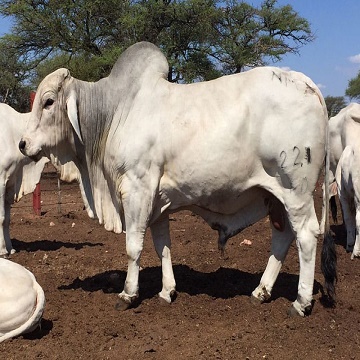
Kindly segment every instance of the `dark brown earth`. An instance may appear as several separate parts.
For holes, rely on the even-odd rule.
[[[142,270],[140,274],[140,298],[135,307],[123,312],[116,311],[117,295],[122,289],[126,273],[125,237],[108,232],[94,220],[89,219],[84,211],[77,184],[62,184],[60,209],[56,175],[48,168],[41,181],[43,216],[34,216],[32,210],[32,194],[13,206],[11,214],[11,237],[18,252],[10,258],[31,270],[45,291],[47,302],[40,331],[0,343],[0,358],[8,360],[41,359],[135,359],[277,359],[360,359],[360,295],[357,290],[360,286],[360,260],[351,260],[344,247],[344,230],[342,225],[331,225],[336,238],[338,261],[337,308],[327,309],[321,303],[323,278],[320,269],[321,238],[319,242],[314,291],[314,307],[311,315],[304,318],[287,316],[287,310],[296,297],[299,265],[296,244],[292,245],[274,289],[271,302],[260,305],[251,304],[250,294],[257,285],[268,260],[270,245],[270,227],[267,218],[228,241],[224,257],[217,251],[217,233],[209,228],[201,219],[188,212],[180,212],[172,216],[171,229],[173,244],[172,255],[178,295],[173,305],[163,306],[156,297],[161,288],[161,269],[148,232],[142,257]],[[315,193],[318,215],[321,207],[321,191],[319,186]],[[251,240],[251,245],[241,244],[245,240]]]

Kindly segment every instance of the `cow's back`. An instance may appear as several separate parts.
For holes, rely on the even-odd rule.
[[[25,158],[18,150],[17,144],[21,137],[22,132],[25,130],[25,122],[22,118],[22,114],[20,114],[12,108],[6,104],[0,103],[0,119],[1,131],[0,136],[2,155],[0,162],[7,161],[9,156],[19,158]]]
[[[308,167],[319,168],[323,162],[325,147],[325,130],[327,125],[326,106],[320,91],[310,79],[301,73],[284,71],[271,67],[263,67],[239,74],[220,78],[214,81],[191,85],[180,90],[175,96],[184,106],[177,105],[175,100],[168,109],[179,109],[173,118],[172,131],[175,135],[171,138],[172,144],[177,140],[179,149],[184,150],[182,144],[190,142],[194,139],[191,151],[199,157],[202,152],[201,148],[205,149],[202,160],[206,161],[213,150],[221,154],[237,153],[237,161],[245,163],[250,166],[256,162],[270,172],[282,169],[303,171]],[[223,163],[227,160],[218,158]]]
[[[171,84],[164,80],[157,81],[155,86],[147,86],[138,97],[124,126],[117,127],[116,117],[112,126],[117,129],[118,134],[110,136],[112,140],[120,141],[120,146],[116,147],[108,145],[108,157],[120,162],[111,166],[120,169],[126,164],[128,168],[137,167],[138,162],[155,162],[163,165],[165,170],[161,182],[162,191],[169,193],[174,186],[177,194],[186,193],[186,199],[182,198],[180,202],[196,198],[212,198],[215,192],[229,198],[234,194],[258,185],[266,187],[267,175],[277,179],[280,188],[301,187],[303,192],[312,192],[325,156],[325,135],[327,123],[326,107],[322,95],[314,83],[302,73],[284,71],[271,67],[264,67],[206,82],[185,85]]]

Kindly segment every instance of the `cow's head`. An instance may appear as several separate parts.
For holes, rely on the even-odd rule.
[[[77,99],[74,80],[70,75],[69,70],[63,68],[57,70],[45,77],[38,87],[34,101],[26,133],[23,136],[19,144],[20,151],[25,155],[37,160],[44,154],[49,157],[52,154],[59,155],[59,149],[65,146],[67,154],[71,148],[75,149],[76,143],[82,143],[82,141],[78,119]],[[74,135],[75,130],[76,136]]]

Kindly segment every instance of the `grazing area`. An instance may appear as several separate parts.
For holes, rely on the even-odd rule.
[[[360,284],[360,259],[350,260],[350,254],[345,252],[346,234],[342,224],[341,213],[338,209],[339,225],[332,224],[331,228],[336,240],[338,259],[337,307],[331,310],[321,304],[323,278],[320,268],[321,238],[318,243],[314,290],[314,307],[310,317],[287,317],[287,311],[296,297],[298,280],[298,254],[295,241],[292,245],[268,303],[260,305],[250,302],[250,295],[259,282],[269,256],[271,235],[269,220],[266,218],[229,240],[223,255],[218,251],[217,234],[201,218],[185,211],[171,215],[170,227],[172,242],[172,256],[177,287],[177,299],[170,305],[163,305],[156,296],[161,289],[161,273],[160,264],[148,230],[141,259],[140,286],[140,298],[133,307],[123,312],[116,310],[117,294],[122,291],[127,269],[124,234],[118,235],[107,231],[95,220],[89,219],[83,206],[78,185],[62,183],[60,197],[57,187],[57,178],[50,165],[47,165],[41,181],[42,197],[42,217],[32,213],[32,195],[28,195],[12,207],[10,230],[14,248],[18,251],[10,258],[32,271],[45,293],[46,303],[41,328],[32,333],[0,343],[0,352],[5,360],[36,359],[100,359],[207,359],[351,359],[358,359],[360,355],[360,296],[357,290]],[[320,182],[315,191],[316,210],[319,218],[321,214],[322,193]]]

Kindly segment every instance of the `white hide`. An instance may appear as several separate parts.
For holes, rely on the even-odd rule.
[[[0,103],[0,123],[1,127],[0,138],[1,157],[0,158],[0,256],[14,252],[11,242],[9,229],[10,219],[10,208],[14,201],[19,201],[23,195],[33,192],[40,179],[43,168],[48,159],[42,158],[37,164],[26,157],[19,151],[18,145],[22,135],[24,133],[30,113],[24,114],[19,113],[6,104]]]
[[[9,229],[11,204],[15,201],[19,201],[23,195],[32,193],[40,179],[44,166],[50,160],[43,156],[39,161],[35,162],[20,152],[18,145],[22,135],[24,133],[30,113],[21,114],[16,111],[6,104],[0,104],[0,117],[1,131],[0,136],[2,151],[2,156],[0,159],[0,257],[15,252],[12,246]],[[50,154],[51,161],[57,170],[60,179],[66,182],[78,181],[81,193],[87,213],[92,218],[96,217],[89,181],[87,177],[82,177],[77,167],[71,159],[65,159],[62,164]],[[99,189],[93,192],[102,200],[106,199],[109,194],[108,190]],[[121,225],[117,219],[113,221],[113,227],[109,229],[117,232],[121,232]],[[103,222],[101,215],[98,221]],[[103,187],[105,187],[105,181],[103,181]]]
[[[124,290],[119,296],[126,308],[138,295],[139,262],[146,228],[150,227],[155,247],[162,264],[163,286],[159,296],[169,302],[176,289],[170,254],[169,213],[182,209],[189,209],[202,216],[219,235],[219,246],[223,248],[227,239],[264,217],[270,215],[272,230],[271,252],[268,264],[258,286],[253,292],[253,296],[261,301],[268,299],[291,242],[296,238],[299,251],[300,271],[297,300],[293,304],[294,311],[303,316],[311,306],[314,276],[316,246],[319,227],[314,209],[313,192],[325,157],[327,118],[325,103],[319,90],[311,80],[301,73],[284,71],[274,67],[264,67],[202,83],[180,85],[167,82],[168,63],[159,49],[151,44],[143,42],[132,46],[121,55],[108,77],[92,84],[72,78],[68,70],[60,69],[47,76],[38,87],[28,130],[24,134],[21,149],[25,155],[36,157],[39,153],[52,154],[61,160],[64,156],[72,159],[84,177],[89,176],[97,216],[101,214],[106,228],[114,229],[113,220],[117,220],[126,231],[126,248],[128,256],[128,271]],[[52,106],[43,106],[50,99]]]
[[[342,153],[346,146],[352,146],[357,149],[360,137],[360,104],[356,103],[351,103],[344,108],[335,116],[330,118],[329,123],[329,151],[330,155],[329,159],[330,163],[329,181],[330,189],[330,197],[335,196],[337,192],[335,177],[335,173]],[[325,194],[323,197],[323,206],[321,224],[320,226],[322,234],[324,231],[326,209],[325,208]]]
[[[336,181],[339,198],[343,212],[344,223],[345,223],[347,234],[347,251],[351,252],[351,258],[360,257],[360,195],[360,143],[355,147],[347,146],[342,153],[336,171]]]
[[[44,292],[32,273],[22,266],[9,260],[0,258],[0,342],[34,330],[39,326],[45,306],[45,297]]]

